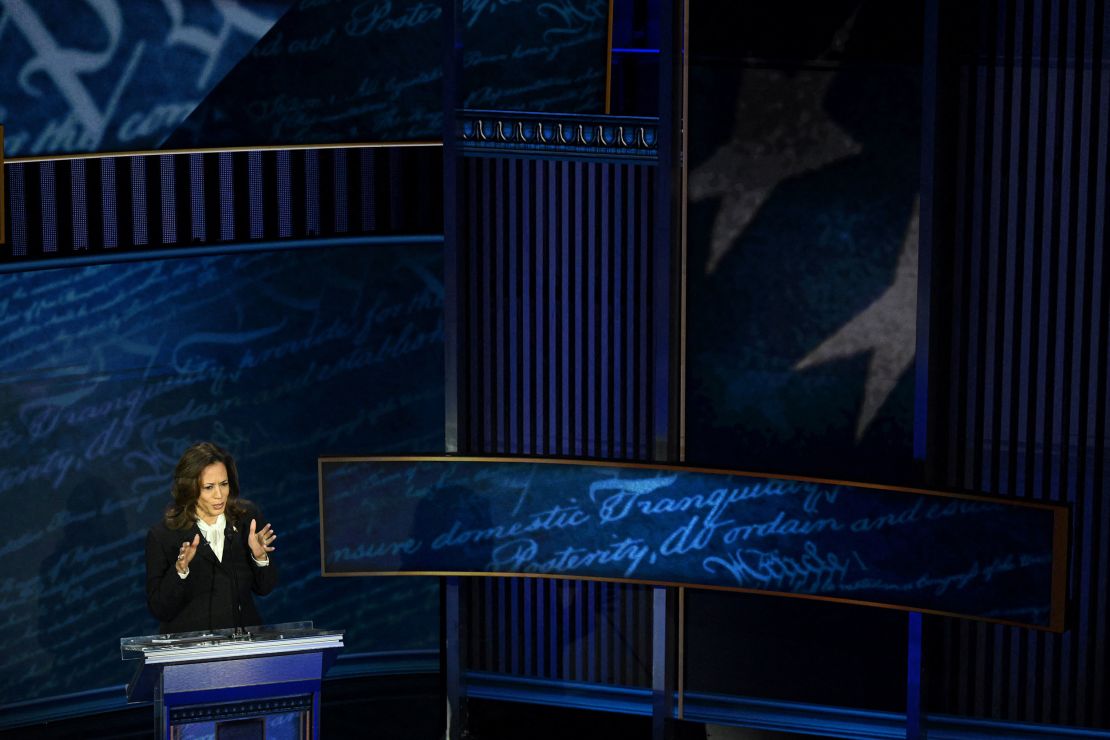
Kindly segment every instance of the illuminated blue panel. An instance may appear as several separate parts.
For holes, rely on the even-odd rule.
[[[221,152],[219,156],[220,206],[220,240],[229,241],[235,238],[234,209],[234,200],[232,154],[228,152]]]
[[[428,449],[443,439],[442,270],[439,244],[354,240],[298,243],[295,248],[214,255],[195,250],[170,259],[153,259],[164,247],[104,264],[0,272],[0,295],[6,304],[0,328],[0,496],[21,502],[20,515],[6,522],[0,568],[0,622],[14,628],[0,631],[0,706],[111,687],[119,698],[133,668],[120,660],[119,635],[152,634],[158,627],[143,598],[143,542],[147,528],[160,519],[167,502],[174,461],[187,441],[212,438],[234,450],[244,490],[283,534],[279,551],[282,585],[257,603],[267,621],[282,622],[310,616],[319,624],[346,628],[351,651],[435,648],[438,625],[434,583],[419,579],[378,579],[366,589],[318,577],[319,546],[311,531],[317,516],[316,457],[323,451]],[[0,712],[0,730],[12,715]]]
[[[202,155],[198,154],[189,154],[191,209],[192,239],[196,241],[206,241],[206,226],[205,221],[206,217],[204,193],[204,172]]]
[[[164,244],[173,244],[177,241],[176,226],[176,197],[174,155],[160,155],[160,163],[162,230],[162,240]]]
[[[85,160],[76,159],[71,162],[71,187],[73,231],[73,246],[75,250],[84,250],[88,248],[88,235],[86,167]]]
[[[774,593],[963,616],[1062,630],[1066,540],[1066,507],[1012,502],[927,491],[697,469],[519,459],[402,457],[321,460],[323,567],[326,574],[492,574],[590,578]]]
[[[24,187],[24,165],[9,165],[6,170],[11,174],[8,185],[12,206],[11,212],[12,234],[12,248],[14,256],[27,256],[27,232]]]
[[[283,145],[293,140],[309,145],[345,141],[410,141],[436,139],[442,135],[441,61],[443,56],[440,8],[435,2],[285,2],[289,9],[270,33],[211,91],[165,144],[166,148]],[[557,3],[531,2],[465,2],[460,9],[460,26],[468,56],[477,54],[477,63],[468,62],[461,93],[467,107],[491,108],[507,104],[521,110],[598,111],[604,109],[608,6],[605,0],[561,0]]]
[[[278,186],[277,184],[279,237],[287,237],[292,235],[293,231],[292,227],[291,182],[290,152],[286,150],[277,152],[277,166]]]
[[[184,118],[243,57],[292,3],[288,0],[251,0],[247,2],[176,1],[172,2],[73,2],[69,0],[0,3],[0,99],[0,119],[6,119],[9,156],[43,156],[92,152],[137,151],[157,148]]]
[[[107,158],[101,161],[101,191],[103,218],[103,247],[110,249],[118,246],[118,236],[115,165],[117,161],[113,158]]]
[[[264,235],[264,215],[262,169],[262,153],[258,151],[253,151],[248,154],[250,213],[250,239],[261,239]]]
[[[310,235],[318,235],[320,231],[319,151],[314,149],[304,151],[305,163],[305,197],[306,233]]]
[[[138,245],[144,245],[148,244],[146,182],[146,162],[144,157],[133,155],[130,160],[133,233],[133,244]]]
[[[55,182],[55,162],[45,162],[40,169],[41,210],[42,218],[42,244],[44,252],[50,253],[57,251],[57,224]]]
[[[347,154],[345,150],[334,150],[334,230],[338,235],[348,232],[348,223],[347,200],[348,195],[347,180]]]

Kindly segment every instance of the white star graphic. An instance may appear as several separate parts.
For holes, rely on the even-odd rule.
[[[918,254],[919,199],[915,199],[912,216],[907,227],[892,283],[882,295],[798,362],[793,369],[805,370],[814,366],[866,352],[871,352],[862,405],[856,427],[856,440],[859,441],[900,379],[910,366],[915,355]]]
[[[688,192],[691,202],[712,198],[722,199],[712,229],[709,254],[705,268],[707,274],[712,273],[746,228],[777,185],[794,176],[817,169],[859,153],[862,147],[823,110],[823,100],[835,74],[827,71],[805,72],[789,75],[779,70],[746,70],[742,91],[737,97],[736,116],[732,138],[690,174]]]

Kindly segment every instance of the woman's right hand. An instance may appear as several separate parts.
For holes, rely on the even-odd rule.
[[[177,557],[176,566],[178,573],[184,574],[188,572],[190,563],[195,556],[200,542],[199,534],[195,535],[191,543],[186,541],[182,543]]]

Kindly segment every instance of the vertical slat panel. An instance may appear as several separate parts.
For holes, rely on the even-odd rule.
[[[598,309],[599,305],[598,292],[599,285],[597,253],[598,247],[597,180],[599,165],[591,162],[587,164],[586,217],[586,259],[585,266],[587,271],[585,304],[586,372],[586,390],[585,394],[586,412],[586,455],[600,457],[598,406],[600,392],[597,373],[599,354]],[[591,590],[591,600],[597,595]]]
[[[649,165],[471,157],[463,160],[465,196],[462,230],[470,275],[463,300],[468,309],[462,340],[471,359],[461,384],[467,391],[461,405],[471,425],[466,453],[481,454],[587,455],[645,459],[651,447],[648,400],[650,317],[651,194],[654,171]],[[534,676],[648,685],[650,658],[639,653],[650,648],[650,622],[638,612],[650,606],[641,588],[611,584],[602,587],[559,580],[490,585],[482,579],[481,594],[510,594],[503,611],[501,595],[470,600],[469,628],[477,633],[467,666]],[[519,633],[511,610],[520,606]]]
[[[1077,455],[1074,468],[1075,481],[1072,487],[1088,515],[1077,527],[1074,535],[1078,557],[1076,581],[1079,585],[1092,582],[1092,549],[1093,513],[1096,508],[1088,461],[1092,456],[1086,448],[1090,427],[1090,408],[1095,397],[1090,382],[1092,366],[1100,331],[1099,319],[1090,308],[1099,303],[1093,271],[1096,267],[1100,250],[1086,250],[1081,247],[1077,253],[1076,272],[1080,277],[1074,299],[1075,312],[1080,316],[1078,338],[1074,348],[1072,382],[1077,401],[1069,436]],[[1078,144],[1078,165],[1075,206],[1076,245],[1090,244],[1091,221],[1092,165],[1097,151],[1091,139],[1092,127],[1091,111],[1098,109],[1094,104],[1093,71],[1083,64],[1077,89],[1080,101],[1074,129]],[[1074,674],[1068,681],[1077,685],[1074,716],[1077,723],[1086,725],[1090,716],[1090,701],[1080,681],[1090,674],[1092,640],[1091,627],[1092,594],[1090,589],[1078,588],[1076,651]],[[1082,22],[1083,34],[1081,42],[1085,52],[1078,57],[1095,56],[1095,2],[1086,6]]]
[[[163,244],[174,244],[177,240],[175,159],[173,155],[160,155],[161,223],[162,221],[161,240]]]
[[[551,298],[548,293],[546,250],[550,249],[550,243],[547,238],[546,207],[545,193],[549,192],[545,186],[547,162],[541,160],[536,162],[533,196],[535,200],[534,219],[534,236],[537,243],[533,268],[535,276],[534,307],[535,332],[531,343],[534,349],[533,364],[535,375],[535,383],[533,395],[535,454],[547,454],[549,435],[547,423],[547,400],[550,396],[546,388],[545,373],[550,357],[546,346],[547,318],[547,307]]]
[[[1110,475],[1105,447],[1098,446],[1098,440],[1106,440],[1107,424],[1110,419],[1110,394],[1106,391],[1110,370],[1110,285],[1106,284],[1107,265],[1105,245],[1107,240],[1106,213],[1110,206],[1110,161],[1107,154],[1110,144],[1107,123],[1110,119],[1110,75],[1105,68],[1108,55],[1106,33],[1099,34],[1099,30],[1108,28],[1105,3],[1098,3],[1093,25],[1096,43],[1092,58],[1092,88],[1097,96],[1097,103],[1091,110],[1092,139],[1097,142],[1094,158],[1091,209],[1094,219],[1091,243],[1095,245],[1093,274],[1104,278],[1096,282],[1093,290],[1100,298],[1092,303],[1098,320],[1092,372],[1093,400],[1089,407],[1091,438],[1095,443],[1090,460],[1089,493],[1084,500],[1092,503],[1089,515],[1092,539],[1089,548],[1093,559],[1090,582],[1094,590],[1091,608],[1094,631],[1091,662],[1094,676],[1090,693],[1093,710],[1091,721],[1097,726],[1104,726],[1110,719],[1110,708],[1104,698],[1110,690],[1106,683],[1107,658],[1110,654],[1106,642],[1110,584],[1110,503],[1105,500],[1105,481]]]
[[[520,163],[512,160],[507,166],[508,225],[507,239],[508,259],[508,280],[509,293],[507,297],[508,323],[507,329],[508,343],[508,386],[509,401],[507,410],[508,416],[508,442],[507,449],[510,454],[519,454],[521,450],[520,438],[522,411],[520,405],[520,382],[523,366],[520,350],[521,277],[519,265],[522,242],[519,237],[520,215],[520,198],[517,188]],[[514,580],[514,594],[516,586]]]
[[[579,457],[585,454],[587,435],[586,419],[590,411],[584,392],[585,386],[587,338],[585,316],[589,309],[588,300],[584,291],[584,276],[590,269],[585,260],[585,230],[590,228],[583,202],[584,182],[583,172],[585,165],[581,162],[573,162],[574,182],[574,202],[572,211],[575,225],[573,236],[574,254],[572,260],[575,267],[573,292],[574,324],[572,331],[575,359],[572,363],[574,375],[574,403],[575,421],[573,427],[572,454]],[[575,675],[581,678],[582,668],[580,662]],[[581,600],[580,582],[576,588],[577,598]]]
[[[612,374],[613,382],[611,392],[612,431],[611,454],[617,458],[625,458],[624,441],[624,430],[627,407],[623,405],[625,391],[623,382],[626,370],[623,362],[626,358],[623,350],[625,325],[623,321],[624,272],[625,232],[629,225],[623,217],[624,212],[626,164],[618,164],[614,169],[614,195],[611,202],[612,213],[613,239],[610,255],[611,259],[612,299],[611,307],[613,348],[612,357]]]
[[[89,249],[88,212],[88,188],[86,164],[84,160],[74,160],[71,164],[71,186],[72,206],[73,240],[72,246],[75,251],[83,251]]]
[[[506,379],[506,366],[508,362],[505,352],[506,337],[505,332],[508,310],[507,305],[505,264],[508,258],[505,240],[505,231],[507,227],[504,160],[494,160],[494,234],[490,241],[494,264],[493,289],[490,293],[493,305],[494,339],[492,345],[495,383],[497,391],[492,398],[493,411],[492,426],[496,449],[508,452],[506,416],[510,401]]]
[[[5,191],[14,207],[6,208],[11,225],[10,242],[12,246],[12,255],[18,257],[23,257],[27,255],[27,224],[25,202],[24,170],[27,165],[19,164],[8,164],[4,175],[7,180]]]
[[[571,360],[569,318],[570,305],[569,286],[570,282],[569,247],[569,194],[568,161],[558,161],[554,168],[557,210],[557,242],[556,259],[553,265],[554,282],[556,287],[557,325],[556,357],[557,377],[554,396],[556,400],[556,425],[552,436],[556,439],[555,452],[560,455],[568,455],[570,405],[569,382]]]
[[[308,149],[303,151],[304,177],[304,194],[305,231],[306,235],[321,235],[320,193],[320,163],[319,150],[313,149]]]
[[[641,235],[637,247],[640,270],[638,291],[640,306],[640,325],[636,334],[639,345],[638,358],[639,374],[638,378],[639,392],[637,406],[641,413],[641,425],[637,435],[639,445],[636,451],[636,458],[648,460],[651,456],[651,441],[654,435],[652,422],[653,416],[649,413],[651,380],[648,357],[651,349],[653,318],[650,308],[654,303],[649,299],[650,292],[648,286],[653,284],[649,269],[652,264],[652,252],[650,248],[650,235],[654,233],[654,226],[651,216],[651,204],[655,201],[647,168],[640,168],[641,197],[638,206],[638,214]]]
[[[493,361],[494,344],[492,333],[494,329],[493,285],[491,261],[494,257],[491,241],[491,233],[494,223],[492,210],[484,207],[479,225],[479,238],[472,246],[480,256],[480,260],[475,266],[480,275],[478,298],[475,315],[480,315],[481,343],[480,364],[477,370],[481,385],[482,403],[479,417],[484,450],[496,450],[495,439],[496,429],[495,418],[490,412],[495,402],[495,369]],[[481,193],[493,207],[497,207],[497,195],[491,188],[491,160],[481,160],[477,193]]]
[[[600,288],[599,305],[601,314],[599,318],[600,335],[598,356],[599,368],[598,384],[600,388],[599,413],[599,455],[603,457],[612,457],[615,453],[611,445],[613,437],[611,423],[613,413],[611,401],[611,390],[612,386],[610,353],[613,343],[610,339],[611,330],[610,321],[610,255],[616,240],[612,238],[611,221],[611,202],[609,194],[613,192],[612,172],[613,166],[602,166],[601,186],[598,194],[600,201],[601,224],[598,242],[599,247],[598,278]]]
[[[363,149],[357,158],[348,149],[336,149],[323,156],[316,150],[292,153],[288,150],[200,154],[157,154],[96,157],[10,164],[7,169],[8,197],[13,206],[11,247],[4,246],[0,258],[42,260],[79,253],[90,255],[104,249],[184,246],[209,243],[342,234],[361,229],[361,233],[377,233],[375,151]],[[427,187],[397,179],[399,189],[388,196],[397,216],[393,231],[424,233],[441,215],[442,203],[434,198],[417,198]],[[391,150],[390,161],[398,169],[434,168],[439,154],[418,149]],[[420,219],[408,218],[419,202]],[[358,201],[351,197],[355,188],[360,190]]]
[[[535,344],[533,302],[535,279],[534,258],[534,215],[532,192],[536,162],[525,159],[521,164],[521,211],[520,215],[522,235],[521,253],[522,257],[522,292],[521,296],[522,324],[521,328],[522,360],[521,376],[522,380],[521,408],[523,445],[521,451],[525,454],[534,454],[534,387],[532,370],[533,348]]]
[[[249,234],[251,239],[260,239],[264,237],[266,206],[265,208],[263,177],[263,160],[261,152],[249,152],[248,157],[248,195],[250,203],[249,214],[250,223]]]
[[[43,253],[52,253],[57,251],[57,222],[56,189],[55,183],[56,171],[55,162],[45,162],[39,165],[40,181],[41,224],[42,249]]]
[[[1107,578],[1110,562],[1107,450],[1108,386],[1110,371],[1110,281],[1105,254],[1110,106],[1106,44],[1110,37],[1105,0],[989,0],[968,14],[975,27],[960,50],[959,92],[950,97],[955,110],[945,119],[951,128],[951,203],[941,218],[952,251],[941,278],[954,288],[946,325],[936,327],[947,352],[935,409],[948,439],[930,455],[946,486],[1069,503],[1073,512],[1070,599],[1072,628],[1060,635],[942,620],[935,628],[942,674],[931,711],[1013,720],[1100,726],[1106,724]]]
[[[545,326],[543,346],[546,352],[543,362],[545,373],[543,396],[545,400],[545,414],[547,422],[543,427],[545,439],[544,453],[548,455],[558,454],[558,419],[560,354],[558,348],[559,275],[558,270],[558,200],[557,169],[559,162],[547,160],[544,164],[545,175],[546,223],[545,233],[546,245],[544,269],[545,309]]]
[[[141,156],[130,156],[129,163],[131,170],[131,243],[137,246],[144,246],[150,243],[150,236],[148,232],[147,213],[147,160]]]
[[[279,151],[276,159],[277,181],[278,218],[278,234],[279,238],[289,237],[293,235],[292,178],[292,165],[290,153],[286,151]]]
[[[348,222],[349,216],[348,170],[347,165],[348,159],[346,150],[340,149],[333,151],[333,178],[334,208],[333,231],[338,234],[344,234],[348,232],[349,226]]]
[[[220,241],[230,241],[235,238],[234,197],[234,186],[232,152],[221,152],[218,157],[219,177],[219,209],[220,217],[219,221]]]

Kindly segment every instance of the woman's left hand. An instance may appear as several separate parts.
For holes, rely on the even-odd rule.
[[[276,539],[276,534],[271,530],[271,526],[268,522],[261,531],[256,531],[256,521],[252,519],[250,525],[248,541],[253,556],[256,560],[263,561],[268,560],[268,553],[274,551],[275,548],[271,546],[272,542]]]

